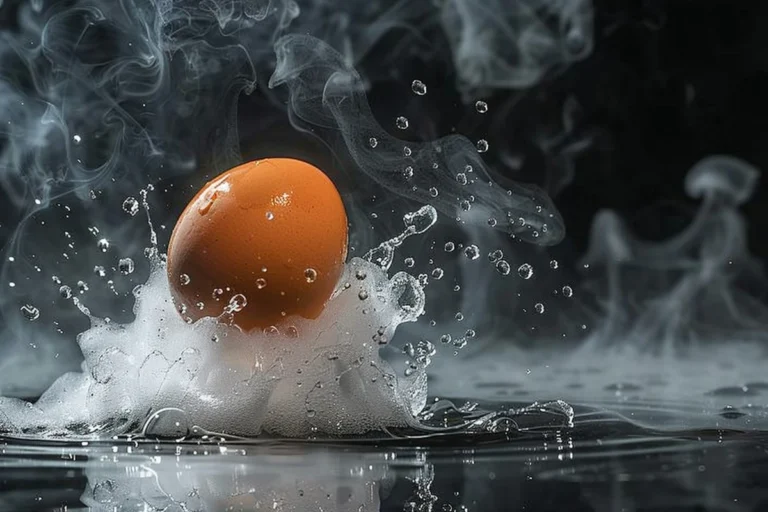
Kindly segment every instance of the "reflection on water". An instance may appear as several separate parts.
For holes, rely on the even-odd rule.
[[[599,511],[759,511],[768,506],[768,472],[763,461],[768,435],[736,429],[663,432],[647,429],[619,415],[585,407],[577,408],[573,426],[559,424],[542,428],[471,435],[464,433],[411,440],[408,445],[397,439],[372,439],[357,442],[211,441],[161,442],[143,439],[84,442],[33,441],[7,438],[2,441],[0,510],[89,510],[238,511],[433,511],[437,512],[538,510]],[[671,416],[689,414],[656,404],[655,410]],[[648,403],[634,411],[654,409]]]

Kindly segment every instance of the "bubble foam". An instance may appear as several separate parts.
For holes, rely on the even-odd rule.
[[[402,271],[390,278],[379,266],[355,257],[349,262],[333,296],[320,317],[314,320],[291,319],[295,329],[269,330],[262,333],[242,333],[238,328],[209,317],[188,325],[176,311],[171,298],[164,260],[152,257],[153,270],[146,284],[136,288],[135,322],[123,325],[92,317],[91,328],[77,337],[84,356],[81,372],[62,375],[35,404],[16,399],[0,398],[0,430],[17,434],[58,435],[114,435],[142,431],[149,435],[183,437],[194,429],[230,435],[251,436],[264,433],[289,437],[352,435],[415,424],[414,416],[425,406],[427,393],[426,372],[421,368],[400,378],[378,352],[402,322],[415,321],[424,309],[424,292],[417,280]]]

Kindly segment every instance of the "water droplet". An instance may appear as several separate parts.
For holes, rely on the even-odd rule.
[[[504,260],[499,260],[501,261],[497,261],[495,267],[497,271],[498,272],[502,275],[507,275],[511,272],[511,268],[508,262]]]
[[[478,153],[484,153],[488,151],[489,147],[489,143],[484,139],[479,139],[481,140],[478,140],[476,145]]]
[[[242,294],[237,294],[232,296],[229,302],[228,308],[227,308],[229,312],[238,312],[243,310],[247,304],[247,298]]]
[[[467,177],[465,173],[457,173],[456,178],[457,182],[462,185],[466,185],[468,182]]]
[[[461,209],[465,211],[469,211],[471,209],[471,205],[469,201],[467,200],[462,200],[461,202],[460,200],[460,205]]]
[[[503,258],[503,253],[502,251],[497,249],[493,251],[488,254],[488,258],[490,262],[495,262]]]
[[[494,218],[489,218],[487,221],[488,225],[491,227],[495,227],[497,224],[497,220]]]
[[[118,268],[121,273],[125,275],[131,274],[134,270],[135,267],[134,262],[131,258],[121,258],[118,263]]]
[[[371,148],[376,148],[378,144],[378,140],[374,137],[370,137],[372,138],[369,138],[369,144]]]
[[[544,304],[540,303],[536,303],[534,306],[535,311],[539,314],[543,314],[545,312],[545,308]]]
[[[413,177],[414,171],[412,166],[408,166],[404,169],[403,174],[406,179],[409,179]]]
[[[122,209],[131,216],[135,216],[139,210],[139,202],[133,197],[128,197],[123,201],[122,205]]]
[[[428,277],[427,275],[422,273],[418,275],[418,280],[419,284],[423,287],[427,286],[428,282]]]
[[[355,277],[359,280],[363,280],[367,278],[367,273],[363,270],[357,270],[355,274]]]
[[[358,298],[361,300],[365,300],[368,298],[368,294],[366,290],[360,290],[358,294]]]
[[[467,329],[465,333],[465,337],[469,338],[473,338],[477,335],[476,334],[475,330],[471,329]]]
[[[108,240],[104,238],[103,238],[99,240],[98,239],[97,246],[102,252],[106,253],[108,250],[110,246],[110,244]]]
[[[30,304],[26,304],[20,308],[21,313],[26,319],[30,321],[34,321],[38,319],[40,315],[39,309]]]
[[[554,270],[559,268],[559,264],[558,261],[553,259],[553,260],[550,261],[550,268]]]
[[[396,120],[396,125],[398,129],[404,130],[408,128],[409,126],[409,122],[407,118],[403,116],[399,116]]]
[[[411,268],[415,265],[415,261],[413,258],[409,257],[404,260],[405,267]]]
[[[65,299],[69,299],[72,298],[73,293],[71,288],[70,287],[66,285],[62,285],[59,289],[59,293],[61,297]]]
[[[442,278],[444,274],[444,271],[440,268],[436,268],[432,270],[431,275],[433,279],[438,280]]]
[[[566,297],[572,297],[573,293],[573,289],[570,286],[566,285],[562,287],[562,294]]]
[[[408,146],[404,146],[403,149],[403,154],[406,158],[407,157],[411,156],[412,152],[412,149]]]
[[[479,258],[480,254],[480,252],[477,246],[473,244],[468,246],[464,249],[464,253],[467,258],[471,260],[475,260]]]
[[[480,100],[476,101],[475,106],[477,112],[483,114],[488,112],[488,105],[485,101],[481,101]]]
[[[191,281],[190,277],[186,274],[181,274],[179,277],[181,286],[185,286],[188,285]]]
[[[413,80],[411,87],[413,92],[418,95],[422,96],[426,94],[427,92],[427,87],[422,81],[418,80]]]
[[[81,294],[89,290],[89,287],[87,283],[83,281],[78,281],[77,286]]]
[[[437,211],[431,205],[427,205],[414,212],[408,213],[404,215],[403,220],[406,228],[413,228],[413,234],[420,234],[425,232],[437,222]]]
[[[533,276],[534,270],[533,272],[533,268],[530,264],[526,263],[523,263],[518,269],[518,273],[522,278],[527,280],[531,278]]]
[[[98,265],[96,266],[95,266],[93,270],[95,274],[96,274],[100,277],[105,277],[106,273],[105,267]]]
[[[272,220],[274,219],[274,215],[271,211],[267,211],[266,214],[266,219],[268,220]]]
[[[82,141],[82,137],[80,135],[76,134],[73,137],[73,139],[74,143],[79,145]]]
[[[454,251],[455,249],[455,244],[452,242],[447,242],[444,246],[444,250],[449,253]]]
[[[429,189],[429,193],[431,197],[437,197],[439,193],[438,189],[434,187],[430,187]]]
[[[256,278],[256,284],[258,289],[262,289],[266,287],[267,286],[267,282],[266,279],[262,278],[258,278],[257,280]]]
[[[462,321],[464,318],[464,317],[463,313],[459,312],[458,311],[455,315],[455,319],[458,321]]]
[[[311,268],[307,268],[304,272],[304,276],[307,282],[309,283],[313,283],[317,278],[317,272],[315,269]]]
[[[441,342],[445,344],[450,343],[452,340],[452,338],[450,334],[443,334],[440,339]]]

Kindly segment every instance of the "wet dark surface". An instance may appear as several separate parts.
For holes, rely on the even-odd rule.
[[[548,428],[502,434],[439,436],[406,443],[390,440],[355,442],[291,442],[278,440],[216,443],[109,440],[84,442],[38,441],[3,439],[0,465],[0,510],[143,510],[190,511],[215,510],[342,511],[519,511],[763,511],[768,507],[767,433],[757,431],[718,429],[663,432],[646,429],[617,417],[581,408],[572,428]]]

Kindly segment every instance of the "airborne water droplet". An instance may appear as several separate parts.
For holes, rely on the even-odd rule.
[[[127,197],[124,201],[122,205],[122,209],[131,216],[135,216],[139,210],[139,203],[136,199],[132,197]]]
[[[442,278],[444,274],[444,271],[440,268],[436,268],[432,270],[431,275],[433,279],[438,280]]]
[[[398,129],[404,130],[408,128],[409,126],[409,122],[407,118],[403,116],[399,116],[396,120],[396,125]]]
[[[371,137],[369,140],[369,144],[371,148],[376,148],[378,144],[378,140],[374,137]]]
[[[413,80],[412,85],[412,91],[416,94],[422,96],[426,94],[427,92],[427,87],[422,81],[418,80]]]
[[[81,294],[89,290],[89,287],[87,283],[83,281],[78,281],[77,285],[79,290]]]
[[[534,307],[535,311],[539,314],[543,314],[545,310],[545,308],[544,304],[540,303],[536,303]]]
[[[131,274],[134,270],[134,261],[130,258],[121,258],[118,263],[118,268],[121,273],[125,275]]]
[[[497,249],[493,251],[488,254],[488,258],[490,262],[495,262],[503,258],[503,253],[502,251]]]
[[[106,253],[108,250],[110,246],[110,244],[108,240],[104,238],[102,238],[97,242],[97,246],[102,252]]]
[[[408,166],[404,169],[403,174],[406,179],[408,179],[412,178],[414,173],[413,168],[412,166]]]
[[[468,182],[467,177],[465,173],[457,173],[456,178],[457,182],[462,185],[466,185]]]
[[[484,101],[479,101],[481,100],[477,101],[476,100],[475,107],[477,112],[483,114],[488,112],[488,104]]]
[[[434,187],[430,187],[429,189],[429,193],[431,197],[436,197],[440,194],[439,193],[438,189]]]
[[[511,268],[508,262],[504,260],[499,260],[501,261],[496,262],[495,269],[502,275],[507,275],[511,272]]]
[[[464,249],[464,253],[467,258],[471,260],[475,260],[479,258],[480,254],[479,250],[477,246],[473,244],[468,246]]]
[[[481,140],[478,140],[476,145],[478,153],[484,153],[488,151],[489,147],[489,143],[484,139],[479,139]]]
[[[100,277],[105,277],[106,273],[105,267],[98,265],[94,267],[94,273],[98,275]]]
[[[62,298],[66,299],[70,299],[73,295],[72,290],[69,286],[65,285],[62,285],[59,289],[59,293]]]
[[[553,260],[550,261],[550,268],[554,270],[559,268],[559,264],[558,261],[553,259]]]
[[[404,263],[406,267],[411,268],[415,265],[415,261],[414,258],[410,257],[406,258],[405,257]]]
[[[562,292],[564,296],[569,298],[572,297],[573,293],[573,289],[570,286],[566,285],[562,287]]]
[[[523,263],[518,269],[518,273],[522,278],[527,280],[531,278],[533,275],[533,268],[530,264],[526,263]]]
[[[447,242],[444,246],[444,250],[449,253],[454,251],[455,249],[455,244],[452,242]]]
[[[26,304],[20,308],[21,313],[26,319],[30,321],[34,321],[38,319],[40,315],[39,309],[34,306],[30,304]]]

